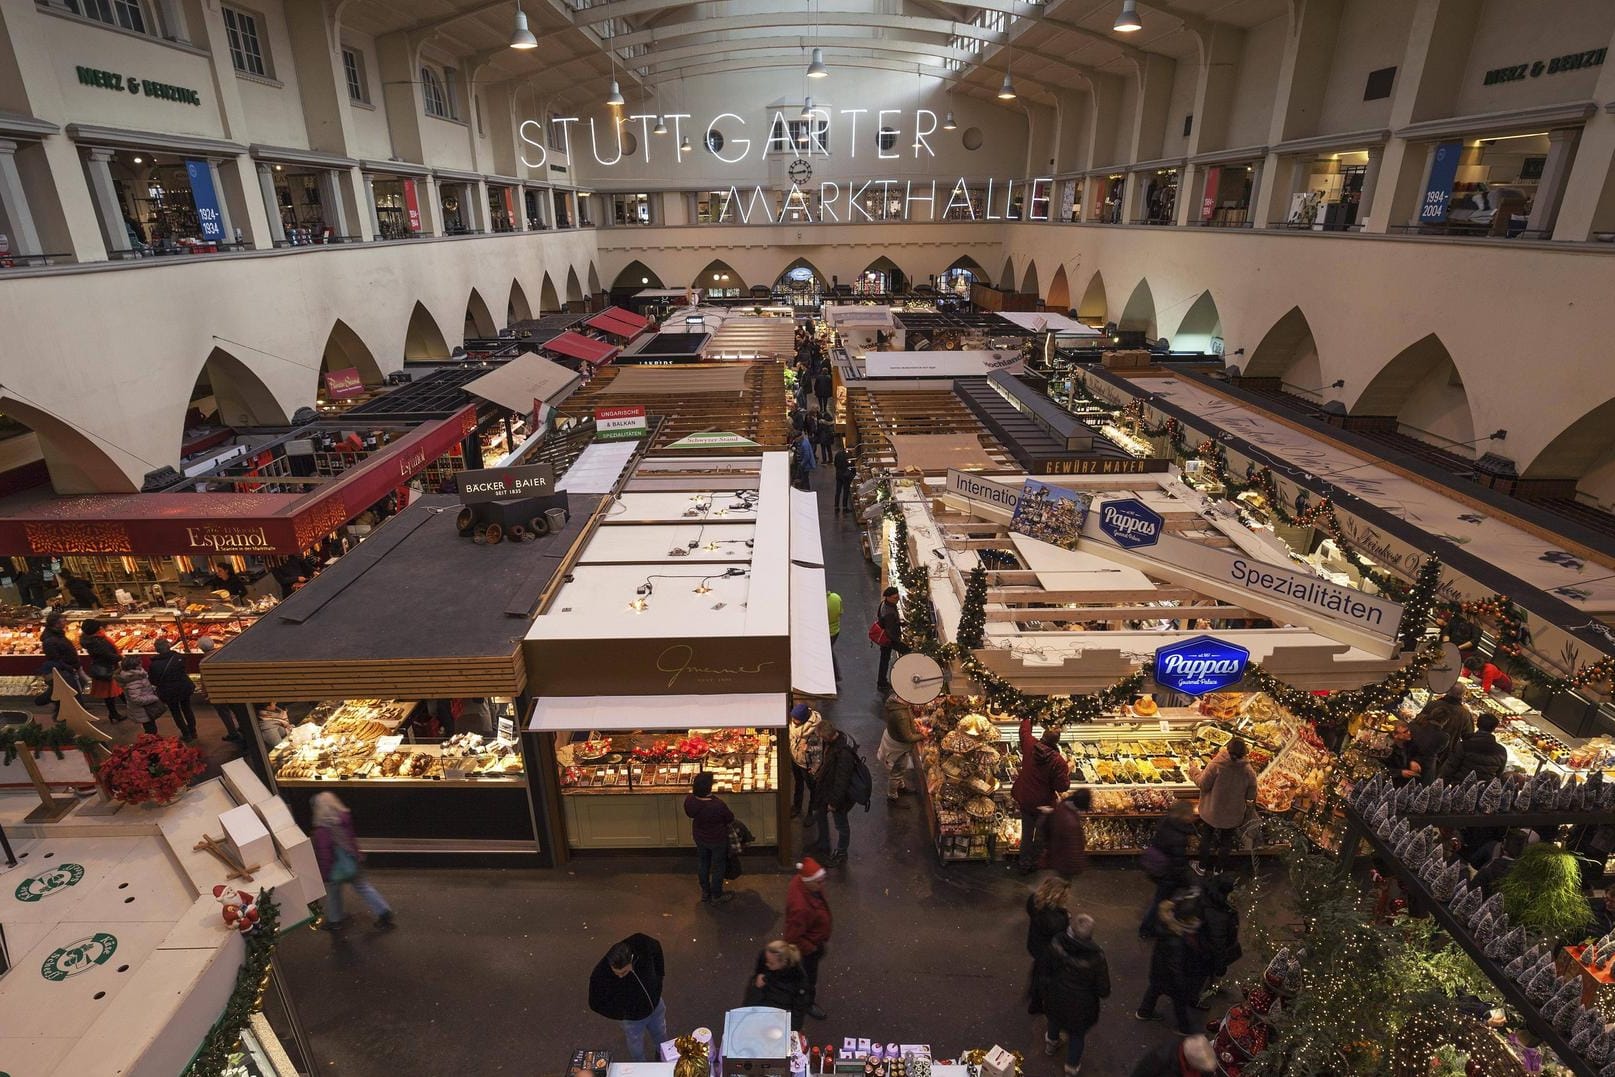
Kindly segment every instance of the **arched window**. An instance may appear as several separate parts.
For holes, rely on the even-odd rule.
[[[427,115],[445,119],[453,119],[449,96],[441,76],[430,67],[423,65],[420,70],[424,107]]]

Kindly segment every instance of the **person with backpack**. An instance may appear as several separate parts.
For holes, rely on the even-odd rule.
[[[1042,951],[1034,968],[1034,979],[1046,1013],[1045,1054],[1052,1056],[1058,1054],[1062,1035],[1067,1041],[1063,1077],[1077,1077],[1081,1070],[1087,1034],[1098,1022],[1102,1002],[1112,991],[1105,953],[1093,939],[1094,918],[1086,913],[1079,913]]]
[[[899,608],[900,592],[894,585],[884,589],[876,621],[871,625],[869,637],[880,649],[876,686],[878,691],[890,691],[889,670],[893,652],[907,654],[909,649],[903,642],[903,627]]]
[[[166,709],[159,697],[138,655],[130,654],[122,657],[119,669],[114,678],[123,691],[126,700],[135,711],[144,731],[154,735],[158,732],[156,720]],[[185,741],[194,739],[194,734],[184,736]]]
[[[828,368],[821,368],[813,380],[813,389],[821,413],[825,415],[831,415],[831,399],[833,395],[833,380]]]
[[[160,700],[165,704],[187,740],[195,739],[197,732],[196,718],[191,701],[196,689],[186,670],[183,655],[174,650],[172,642],[164,637],[155,640],[156,657],[152,659],[149,670],[152,683]],[[229,741],[241,741],[241,734],[232,727],[223,739]]]
[[[830,867],[845,863],[850,839],[850,825],[848,814],[854,804],[861,803],[868,811],[872,789],[872,779],[854,741],[827,720],[822,720],[819,732],[823,743],[823,758],[812,784],[809,808],[814,825],[813,847],[822,851],[829,850],[829,816],[833,814],[837,835],[836,848],[828,854],[826,862]]]
[[[822,733],[823,717],[806,702],[794,704],[789,713],[788,734],[793,776],[793,805],[791,814],[793,818],[802,814],[805,797],[810,804],[813,780],[823,762],[824,743]]]
[[[730,844],[729,827],[736,820],[732,811],[720,798],[713,795],[714,776],[704,772],[694,777],[691,793],[685,798],[684,812],[692,821],[692,836],[698,852],[698,879],[704,904],[723,904],[733,899],[733,894],[723,891]]]
[[[1159,906],[1189,885],[1190,867],[1188,843],[1195,833],[1195,806],[1189,801],[1179,799],[1158,823],[1150,844],[1140,856],[1140,864],[1146,875],[1155,885],[1154,895],[1142,919],[1139,930],[1140,939],[1152,939]]]
[[[814,440],[818,456],[818,462],[827,465],[832,464],[833,446],[837,438],[834,424],[828,416],[821,415]]]

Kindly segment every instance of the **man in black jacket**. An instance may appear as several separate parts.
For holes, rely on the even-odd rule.
[[[1431,784],[1437,775],[1437,761],[1447,742],[1446,734],[1440,727],[1420,717],[1410,724],[1399,722],[1393,735],[1394,745],[1386,764],[1391,773],[1394,785],[1403,785],[1415,780],[1423,784]]]
[[[834,454],[835,480],[834,503],[836,512],[851,512],[853,508],[851,498],[855,469],[844,440],[838,436],[836,449]]]
[[[155,643],[156,656],[150,662],[148,675],[160,701],[167,706],[185,741],[193,741],[197,735],[196,717],[190,701],[195,689],[186,669],[183,656],[174,650],[171,640],[160,638]],[[233,731],[223,739],[237,741],[241,739],[240,734]]]
[[[848,814],[854,802],[851,795],[851,784],[856,763],[857,745],[845,734],[836,729],[828,720],[822,720],[819,729],[823,745],[823,759],[810,787],[811,793],[809,812],[814,825],[813,848],[829,850],[829,815],[833,814],[837,835],[837,847],[826,859],[827,865],[834,866],[845,862],[850,841],[850,825]]]
[[[665,971],[662,947],[658,940],[643,933],[636,933],[616,943],[596,965],[590,977],[589,1006],[593,1012],[620,1023],[626,1040],[630,1061],[655,1061],[659,1056],[659,1045],[668,1039],[665,1003],[662,994]]]
[[[899,608],[899,590],[894,586],[889,586],[884,591],[876,620],[885,632],[887,642],[881,645],[877,674],[877,691],[890,691],[889,669],[893,652],[906,655],[909,649],[902,641],[902,623]]]
[[[1477,730],[1461,738],[1458,748],[1449,757],[1439,774],[1448,785],[1462,781],[1472,774],[1487,782],[1503,773],[1508,761],[1507,750],[1496,740],[1494,733],[1499,721],[1493,714],[1483,713],[1477,720]]]
[[[54,699],[54,672],[59,670],[69,685],[81,690],[83,684],[78,649],[66,635],[66,622],[62,613],[53,611],[46,616],[41,636],[41,645],[45,660],[40,672],[44,682],[44,691],[34,699],[35,706],[54,702],[53,714],[59,713],[60,701]]]
[[[814,379],[813,389],[822,415],[831,416],[831,401],[833,394],[833,379],[828,370],[821,368]]]

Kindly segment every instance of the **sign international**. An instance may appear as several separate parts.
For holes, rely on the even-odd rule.
[[[340,370],[325,372],[324,377],[328,397],[335,400],[346,399],[360,395],[365,391],[362,379],[356,368],[351,367]]]
[[[1122,548],[1130,550],[1155,545],[1160,539],[1164,531],[1164,519],[1137,499],[1129,498],[1105,502],[1100,508],[1098,523],[1100,530]]]
[[[985,502],[1010,513],[1013,518],[1020,499],[1020,488],[1016,488],[966,472],[951,467],[947,474],[947,491],[972,501]]]
[[[618,406],[595,408],[594,413],[597,440],[623,440],[642,437],[647,433],[648,427],[645,406]]]
[[[1201,636],[1158,648],[1155,655],[1154,681],[1163,687],[1191,696],[1197,696],[1234,686],[1244,677],[1250,655],[1246,648],[1207,636]]]
[[[551,464],[535,465],[465,471],[457,475],[457,492],[462,503],[469,504],[500,500],[544,496],[554,493],[555,473]]]

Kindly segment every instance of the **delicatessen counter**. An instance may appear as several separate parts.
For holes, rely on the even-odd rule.
[[[1222,693],[1204,697],[1195,708],[1160,708],[1148,696],[1098,722],[1068,726],[1061,732],[1061,749],[1070,766],[1072,787],[1090,787],[1094,804],[1086,819],[1087,851],[1092,855],[1136,854],[1147,845],[1160,817],[1179,799],[1197,800],[1199,776],[1221,748],[1236,735],[1250,744],[1248,760],[1258,776],[1258,808],[1267,813],[1289,813],[1321,801],[1334,760],[1307,724],[1293,717],[1263,694]],[[1019,853],[1020,817],[1009,791],[1021,765],[1016,721],[979,710],[980,699],[942,696],[928,708],[934,731],[921,745],[919,754],[930,829],[942,861],[1004,859]]]
[[[199,646],[204,638],[219,646],[236,636],[257,620],[262,611],[274,606],[274,599],[263,599],[262,604],[236,609],[196,603],[183,607],[167,607],[132,612],[119,609],[95,611],[77,610],[68,612],[66,629],[69,639],[77,646],[83,620],[92,618],[103,622],[107,635],[123,654],[139,654],[144,660],[155,656],[155,640],[167,637],[185,654],[188,672],[196,673],[203,653]],[[22,615],[0,618],[0,676],[38,676],[45,659],[41,649],[42,615]]]

